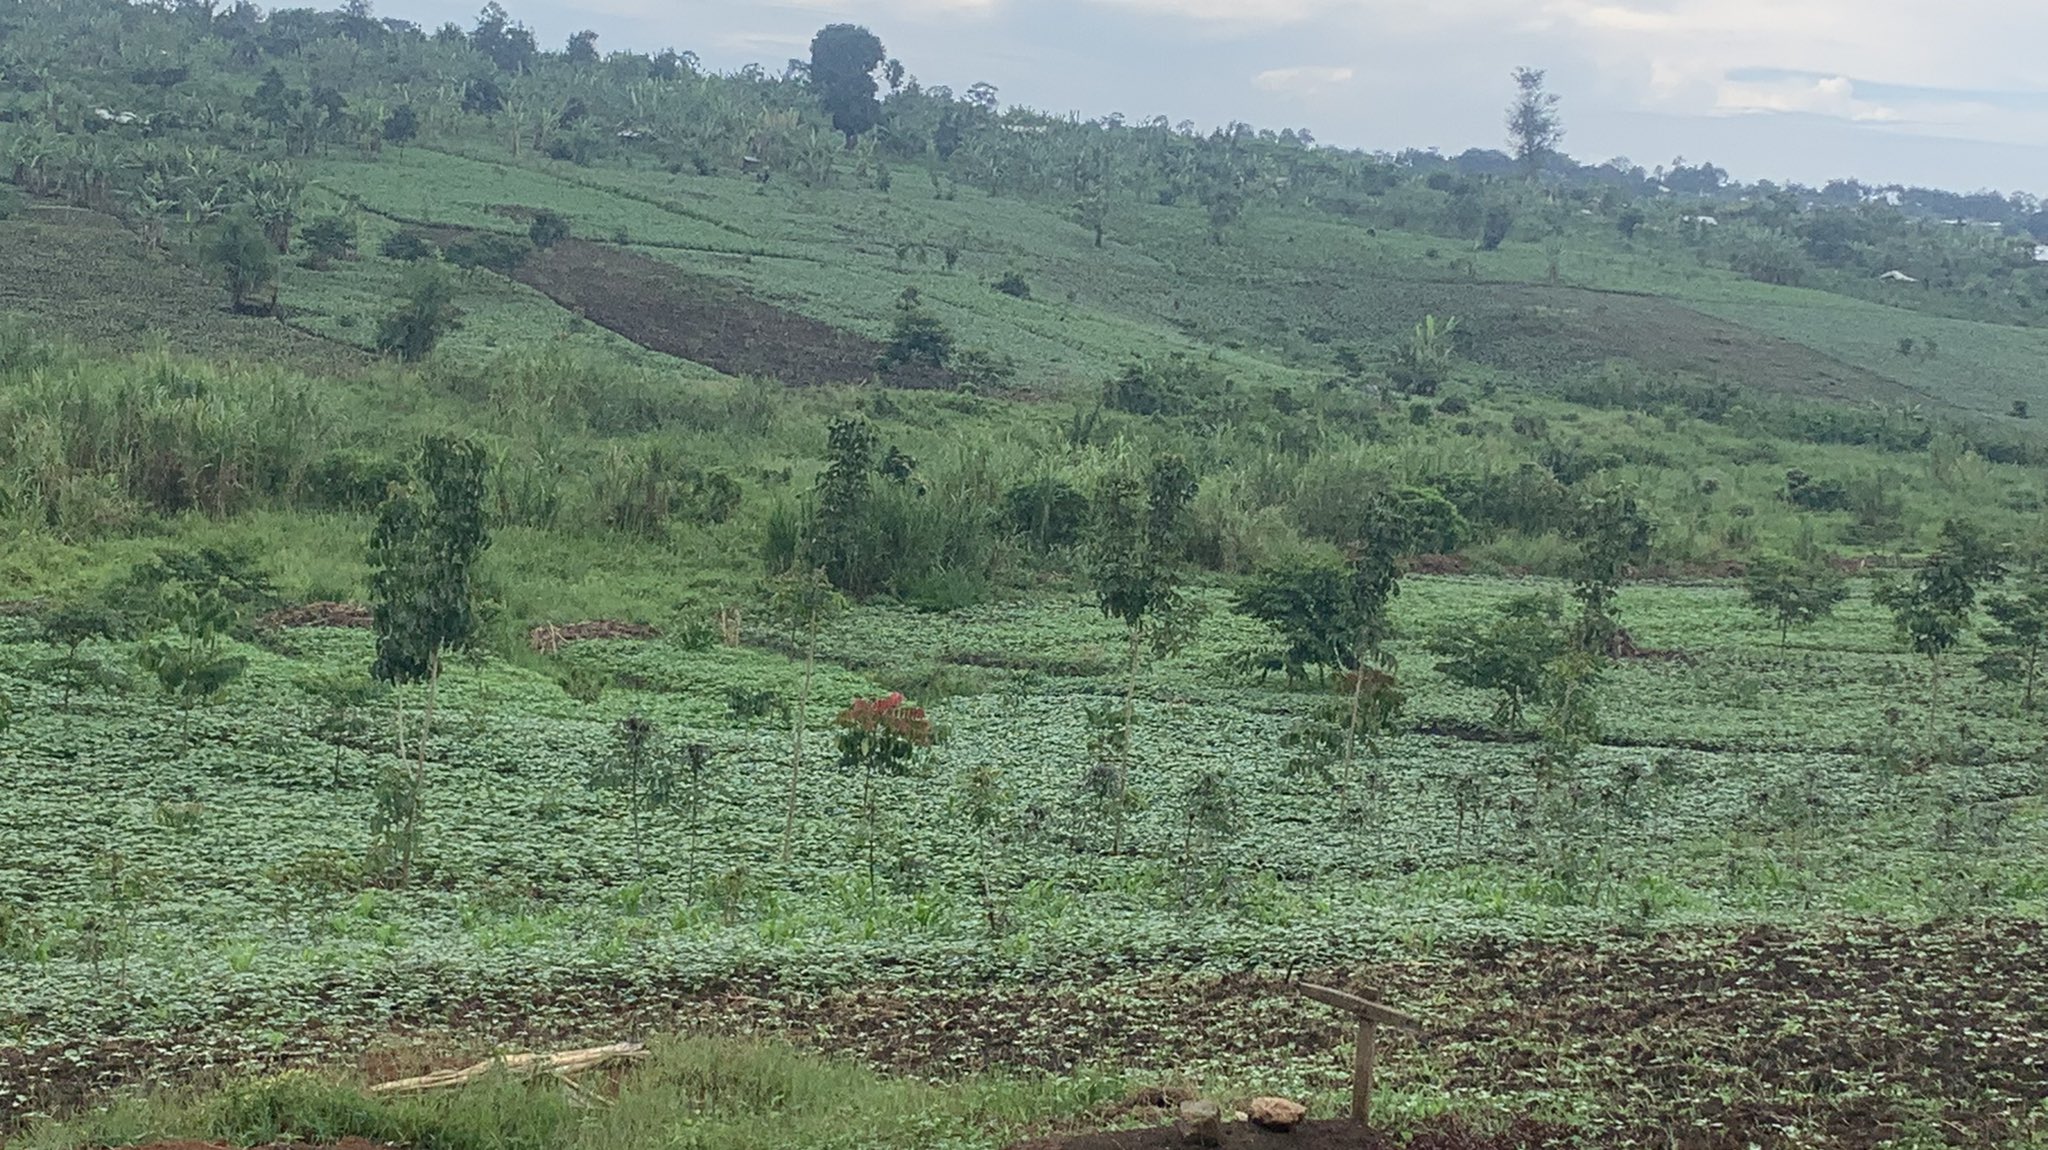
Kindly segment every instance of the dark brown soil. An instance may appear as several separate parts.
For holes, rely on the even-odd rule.
[[[1461,951],[1342,967],[1306,962],[1292,977],[1346,987],[1370,986],[1426,1022],[1423,1035],[1385,1037],[1380,1070],[1387,1086],[1421,1080],[1473,1101],[1582,1097],[1591,1107],[1582,1145],[1742,1150],[1752,1145],[1858,1148],[1901,1136],[1932,1111],[1951,1144],[1998,1146],[2024,1137],[2048,1088],[2048,929],[2035,920],[1995,919],[1910,928],[1848,925],[1807,931],[1690,929],[1648,936],[1606,935],[1568,944],[1476,942]],[[940,1077],[989,1070],[1061,1072],[1102,1063],[1169,1069],[1207,1062],[1291,1068],[1312,1091],[1341,1091],[1349,1085],[1349,1021],[1300,1000],[1286,972],[1087,977],[1076,971],[1030,983],[929,976],[835,988],[806,987],[764,975],[711,982],[652,968],[633,975],[556,973],[452,980],[394,1010],[367,1001],[356,983],[308,988],[301,997],[320,1009],[318,1024],[275,1021],[269,999],[219,998],[210,1019],[37,1047],[0,1045],[0,1130],[17,1095],[34,1108],[63,1111],[121,1087],[203,1082],[223,1072],[360,1061],[383,1073],[431,1051],[454,1058],[506,1044],[543,1049],[679,1030],[778,1037],[897,1072]],[[238,1035],[257,1025],[279,1025],[285,1041],[254,1063]],[[1096,1125],[1170,1121],[1127,1110]]]
[[[550,248],[521,267],[515,277],[573,312],[644,347],[711,367],[727,375],[761,377],[794,386],[861,383],[874,378],[882,344],[756,298],[727,281],[691,273],[633,251],[582,240],[567,240]],[[947,387],[955,382],[947,373],[905,368],[889,372],[882,381],[897,387]]]
[[[1342,1119],[1307,1121],[1287,1132],[1270,1131],[1241,1121],[1224,1125],[1221,1150],[1530,1150],[1567,1144],[1567,1130],[1532,1122],[1517,1123],[1498,1131],[1483,1131],[1454,1119],[1432,1120],[1410,1134],[1397,1134]],[[1086,1134],[1065,1138],[1047,1138],[1019,1144],[1009,1150],[1188,1150],[1190,1145],[1172,1124],[1141,1129]]]

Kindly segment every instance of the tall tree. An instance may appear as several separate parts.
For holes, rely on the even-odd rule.
[[[427,697],[411,773],[387,772],[380,799],[382,863],[396,862],[400,884],[409,880],[418,839],[418,824],[438,683],[446,652],[472,642],[478,623],[475,601],[475,566],[490,542],[484,514],[488,460],[483,447],[471,440],[430,435],[423,442],[413,485],[397,490],[382,506],[369,546],[371,610],[377,639],[372,675],[383,683],[427,685]],[[406,735],[403,693],[397,694],[398,756],[405,759]]]
[[[1516,68],[1513,74],[1518,93],[1507,114],[1507,125],[1515,159],[1531,181],[1539,175],[1548,159],[1554,155],[1564,136],[1558,96],[1546,90],[1546,71],[1525,66]]]
[[[818,32],[810,45],[809,79],[837,129],[845,135],[849,145],[860,135],[872,129],[879,120],[880,108],[875,72],[887,59],[882,42],[865,27],[851,24],[832,24]]]

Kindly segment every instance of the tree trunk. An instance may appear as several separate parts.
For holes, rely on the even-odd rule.
[[[808,704],[813,682],[815,663],[816,617],[814,612],[806,642],[804,675],[797,705],[793,730],[790,779],[781,847],[781,859],[786,864],[790,858],[794,824],[799,794],[801,769],[803,760]]]
[[[1128,798],[1129,763],[1134,741],[1135,685],[1142,657],[1142,632],[1139,626],[1134,625],[1129,628],[1128,643],[1128,658],[1122,715],[1122,732],[1118,751],[1115,800],[1116,816],[1112,854],[1120,854],[1123,844]]]

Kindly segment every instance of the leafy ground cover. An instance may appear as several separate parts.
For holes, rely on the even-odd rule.
[[[706,646],[703,638],[572,643],[536,665],[487,659],[443,681],[421,881],[405,890],[363,884],[372,772],[395,751],[381,711],[335,712],[300,684],[368,662],[368,636],[353,630],[291,629],[240,649],[251,665],[232,705],[180,711],[132,686],[62,692],[29,668],[55,654],[26,619],[13,622],[4,685],[23,704],[6,738],[20,846],[1,864],[8,1036],[0,1092],[16,1119],[128,1085],[405,1050],[700,1027],[748,1029],[919,1074],[1101,1066],[1286,1086],[1336,1112],[1344,1065],[1339,1025],[1288,996],[1290,974],[1374,984],[1439,1022],[1436,1040],[1389,1055],[1403,1083],[1389,1112],[1418,1119],[1445,1109],[1539,1113],[1617,1142],[1665,1135],[1706,1145],[1854,1143],[1857,1129],[2009,1139],[2037,1131],[2038,919],[2048,901],[2041,728],[2002,694],[1972,693],[1941,717],[1933,755],[1920,711],[1886,714],[1918,667],[1891,650],[1880,614],[1861,600],[1787,648],[1723,586],[1634,587],[1623,604],[1636,634],[1686,658],[1622,662],[1605,689],[1606,738],[1566,778],[1541,782],[1521,744],[1477,737],[1491,702],[1437,679],[1419,638],[1531,585],[1498,580],[1413,578],[1398,605],[1414,729],[1381,741],[1358,776],[1325,783],[1293,773],[1282,739],[1314,699],[1231,669],[1248,625],[1218,610],[1142,690],[1130,855],[1111,855],[1086,790],[1086,707],[1115,693],[1115,633],[1080,602],[1052,600],[958,612],[942,632],[901,608],[861,608],[825,633],[814,717],[891,679],[956,675],[932,710],[951,736],[908,777],[883,779],[880,827],[861,832],[862,790],[814,727],[792,851],[779,850],[789,733],[765,699],[794,699],[803,673],[774,632],[749,628],[750,647]],[[645,829],[583,781],[629,713],[710,752],[698,799]],[[1207,772],[1228,779],[1229,825],[1194,825],[1188,795]],[[983,767],[1001,781],[991,820],[967,815]],[[124,647],[85,648],[118,671]]]

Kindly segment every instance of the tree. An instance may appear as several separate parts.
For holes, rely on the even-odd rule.
[[[676,797],[678,776],[673,755],[667,751],[657,724],[636,713],[620,721],[615,728],[612,754],[593,765],[584,780],[590,789],[615,794],[623,798],[628,814],[636,868],[645,873],[644,847],[649,816],[668,809]]]
[[[1352,665],[1354,638],[1359,627],[1347,588],[1346,572],[1340,564],[1327,560],[1296,556],[1263,570],[1236,597],[1235,610],[1270,624],[1282,639],[1281,666],[1290,680],[1302,680],[1310,667],[1331,671]]]
[[[1811,625],[1830,615],[1836,606],[1847,598],[1848,591],[1844,577],[1823,563],[1800,563],[1780,557],[1768,556],[1752,563],[1743,580],[1747,604],[1779,625],[1782,646],[1787,644],[1790,627]]]
[[[1187,513],[1198,488],[1197,478],[1183,456],[1158,454],[1141,470],[1129,445],[1121,443],[1115,457],[1099,478],[1093,496],[1093,524],[1083,549],[1085,568],[1103,614],[1126,625],[1127,651],[1122,708],[1115,734],[1107,746],[1112,768],[1106,797],[1116,819],[1113,851],[1121,851],[1125,816],[1129,801],[1129,762],[1133,741],[1136,683],[1148,639],[1159,649],[1168,649],[1183,637],[1186,611],[1182,590]]]
[[[600,58],[596,45],[599,37],[597,32],[585,29],[572,34],[567,43],[565,50],[566,60],[572,64],[596,64]]]
[[[275,312],[278,265],[275,252],[262,227],[245,214],[237,213],[224,219],[208,249],[208,255],[219,270],[230,296],[232,309],[238,313],[271,314]]]
[[[944,370],[953,352],[953,336],[940,320],[923,307],[919,291],[912,287],[904,290],[898,301],[891,334],[877,363],[878,368],[886,372],[902,365],[920,365],[936,370]]]
[[[529,227],[528,238],[535,249],[546,250],[569,238],[572,230],[568,218],[552,210],[543,209],[536,213]]]
[[[178,584],[168,590],[166,617],[173,627],[175,637],[162,634],[143,643],[136,654],[139,665],[155,677],[166,694],[177,700],[183,709],[213,701],[247,670],[247,658],[226,653],[221,643],[234,621],[233,608],[217,590],[194,590]]]
[[[419,126],[417,113],[408,102],[398,105],[387,114],[381,129],[381,137],[385,141],[402,147],[417,138]]]
[[[901,692],[874,699],[857,699],[835,718],[840,768],[859,773],[862,779],[862,845],[867,867],[870,899],[874,893],[876,878],[876,849],[880,842],[881,820],[875,785],[878,774],[899,776],[907,772],[918,750],[932,746],[936,730],[923,709],[907,703]]]
[[[454,305],[454,289],[446,273],[436,266],[424,264],[407,274],[406,295],[399,308],[380,321],[376,346],[381,353],[396,355],[402,362],[417,363],[427,359],[443,336],[460,326],[461,310]]]
[[[1990,543],[1974,523],[1953,519],[1944,523],[1939,546],[1909,581],[1879,584],[1872,598],[1892,613],[1897,634],[1908,647],[1929,661],[1928,723],[1931,728],[1938,710],[1941,657],[1955,646],[1967,629],[1981,587],[2004,578],[2005,568],[2001,549]]]
[[[1429,649],[1441,658],[1435,668],[1462,687],[1499,692],[1499,697],[1491,721],[1502,730],[1521,730],[1527,706],[1547,699],[1551,686],[1548,669],[1571,650],[1571,639],[1563,624],[1562,607],[1554,597],[1521,596],[1504,605],[1490,624],[1462,625],[1441,630],[1430,642]]]
[[[1573,566],[1573,596],[1583,608],[1574,633],[1574,645],[1583,650],[1604,654],[1619,631],[1614,609],[1618,590],[1630,567],[1647,557],[1655,528],[1640,509],[1631,490],[1622,489],[1582,498],[1567,528],[1567,536],[1578,545],[1579,554]]]
[[[845,606],[823,568],[809,567],[782,575],[771,588],[771,609],[780,622],[800,639],[804,655],[804,669],[796,705],[791,714],[790,775],[780,855],[785,862],[790,858],[796,814],[800,796],[809,703],[814,684],[818,635],[825,623]]]
[[[876,125],[881,115],[875,73],[887,58],[882,42],[867,28],[851,24],[833,24],[820,30],[810,44],[809,80],[838,131],[844,134],[849,144]]]
[[[316,270],[325,270],[335,260],[347,258],[354,250],[358,231],[350,220],[339,215],[322,217],[311,222],[300,232],[300,244],[307,252],[307,263]]]
[[[1518,93],[1507,114],[1507,126],[1516,161],[1529,179],[1534,180],[1541,172],[1546,162],[1556,151],[1565,134],[1558,108],[1560,98],[1546,90],[1546,71],[1525,66],[1516,68],[1513,74]]]
[[[398,685],[426,683],[427,697],[411,774],[387,770],[383,781],[376,862],[397,864],[400,885],[409,880],[418,840],[418,822],[439,679],[446,652],[473,642],[478,624],[475,596],[476,565],[490,541],[484,515],[488,461],[483,447],[467,439],[431,436],[423,441],[413,484],[395,492],[382,506],[369,544],[370,589],[377,650],[371,670],[377,680]],[[397,694],[397,746],[401,762],[406,754],[404,696]]]
[[[1480,250],[1489,252],[1498,250],[1508,237],[1512,229],[1514,218],[1513,211],[1505,204],[1496,203],[1488,207],[1485,212],[1480,243]]]
[[[2023,692],[2022,707],[2028,710],[2034,709],[2044,661],[2044,654],[2048,654],[2048,579],[2037,574],[2020,594],[1994,596],[1986,600],[1985,609],[1996,625],[1980,633],[1992,651],[1978,665],[1980,672],[1990,681],[2020,686]]]

